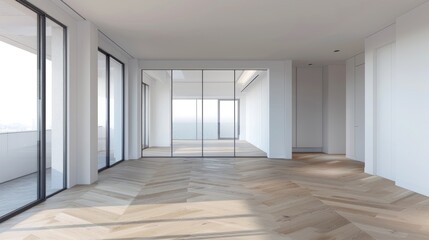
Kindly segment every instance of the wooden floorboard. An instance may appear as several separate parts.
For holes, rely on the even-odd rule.
[[[209,239],[244,239],[248,240],[295,239],[309,240],[318,239],[384,239],[388,240],[403,239],[429,239],[429,198],[395,186],[393,182],[363,173],[363,164],[345,159],[344,156],[317,154],[295,154],[293,160],[275,160],[263,158],[211,159],[180,159],[162,158],[127,161],[101,173],[97,183],[87,186],[76,186],[49,199],[45,202],[5,222],[0,225],[0,239],[188,239],[192,240]]]

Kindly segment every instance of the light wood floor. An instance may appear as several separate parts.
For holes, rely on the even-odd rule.
[[[403,239],[429,239],[429,198],[397,187],[390,181],[365,174],[361,163],[347,160],[340,156],[312,154],[299,154],[294,156],[294,160],[244,159],[153,159],[127,161],[102,173],[98,182],[90,186],[78,186],[61,193],[42,204],[0,225],[0,239],[189,239],[193,240],[212,239],[244,239],[248,240],[295,239],[309,240],[318,239],[384,239],[388,240]]]
[[[211,157],[211,156],[218,157],[234,157],[234,140],[204,140],[204,143],[200,140],[173,140],[173,156],[186,157],[194,156],[201,157],[204,153],[204,156]],[[236,156],[251,157],[267,157],[266,153],[257,147],[250,143],[244,140],[235,140],[235,148]],[[143,157],[167,157],[171,156],[171,147],[150,147],[143,150]]]

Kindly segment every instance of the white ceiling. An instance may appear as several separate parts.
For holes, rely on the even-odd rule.
[[[140,59],[227,60],[272,60],[291,59],[301,62],[328,62],[344,60],[364,50],[364,38],[393,23],[397,17],[428,0],[168,0],[90,0],[63,0],[86,18],[91,20],[105,33],[135,57]],[[336,49],[340,49],[341,53],[332,53]]]

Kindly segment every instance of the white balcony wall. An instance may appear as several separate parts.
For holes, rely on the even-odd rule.
[[[34,173],[37,171],[38,162],[37,141],[38,137],[36,131],[26,131],[22,132],[0,133],[0,167],[0,183],[8,181]],[[46,142],[48,149],[51,147],[51,131],[48,130],[46,134]],[[51,154],[47,154],[47,162],[46,167],[51,169]],[[55,184],[55,179],[51,182]]]

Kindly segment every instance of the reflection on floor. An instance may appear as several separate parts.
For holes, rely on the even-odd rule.
[[[200,140],[173,140],[173,156],[202,156],[202,150],[204,150],[204,156],[230,157],[234,156],[234,140],[204,140],[204,143]],[[248,142],[243,140],[236,140],[235,143],[236,152],[236,156],[251,157],[266,157],[266,153],[260,149]],[[143,150],[143,157],[167,157],[171,156],[171,147],[151,147]]]
[[[341,156],[318,154],[296,154],[293,160],[278,160],[262,158],[150,158],[126,161],[101,173],[98,182],[90,185],[74,187],[55,196],[28,211],[0,224],[0,239],[140,239],[237,240],[268,240],[285,239],[308,240],[325,239],[348,240],[384,239],[388,240],[401,239],[420,240],[429,239],[429,198],[396,186],[392,181],[363,173],[363,164]]]
[[[37,182],[38,175],[36,172],[31,174],[2,183],[0,183],[0,216],[4,215],[8,213],[24,206],[30,203],[35,201],[37,198],[37,188],[38,180]],[[61,189],[53,189],[51,186],[51,180],[50,182],[51,174],[51,170],[50,167],[47,171],[47,179],[46,183],[47,187],[47,196]]]

